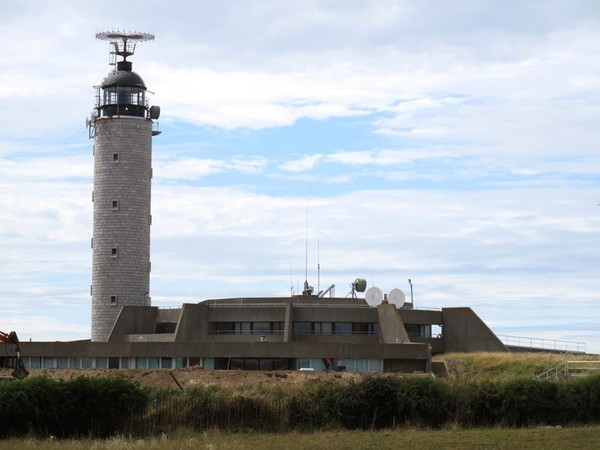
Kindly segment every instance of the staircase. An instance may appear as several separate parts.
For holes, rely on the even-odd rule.
[[[554,367],[539,375],[538,378],[568,379],[571,378],[579,378],[594,374],[600,373],[600,361],[566,361]]]

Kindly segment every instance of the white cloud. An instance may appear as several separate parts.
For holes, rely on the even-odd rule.
[[[106,42],[95,42],[93,33],[114,26],[114,10],[135,22],[126,26],[156,33],[156,42],[140,44],[132,60],[162,109],[161,125],[171,131],[156,141],[153,210],[153,297],[175,305],[179,297],[286,294],[302,272],[306,226],[306,184],[316,183],[309,210],[312,279],[316,260],[315,240],[319,235],[324,278],[338,284],[338,294],[359,274],[390,290],[413,277],[420,305],[472,305],[490,324],[514,331],[539,323],[555,330],[562,314],[569,315],[559,336],[587,336],[600,349],[600,336],[580,321],[597,316],[598,210],[599,191],[593,183],[598,174],[598,57],[600,10],[595,2],[519,2],[508,9],[503,2],[336,1],[276,2],[183,2],[178,7],[152,0],[144,8],[112,1],[85,4],[66,0],[58,3],[14,2],[3,9],[0,74],[0,242],[3,258],[0,262],[0,328],[30,330],[34,336],[80,336],[88,327],[92,168],[91,145],[83,124],[93,105],[93,87],[108,73]],[[341,118],[352,119],[360,132],[335,135],[339,142],[270,160],[258,143],[251,151],[237,149],[218,157],[197,157],[206,147],[202,135],[215,128],[239,137],[240,130],[277,130],[283,143],[304,138],[294,133],[301,118],[326,122]],[[85,310],[83,319],[73,311],[73,321],[57,319],[72,302]],[[238,188],[236,175],[244,175],[244,184],[263,174],[270,182]],[[210,176],[212,186],[194,187]]]

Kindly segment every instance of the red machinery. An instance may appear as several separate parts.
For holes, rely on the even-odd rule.
[[[4,362],[3,367],[13,368],[12,376],[17,379],[22,379],[28,376],[29,374],[25,368],[21,356],[19,341],[16,332],[12,331],[7,334],[1,331],[0,332],[0,342],[1,342],[15,346],[15,350],[16,356],[8,356],[4,357]],[[0,360],[2,359],[0,356]]]

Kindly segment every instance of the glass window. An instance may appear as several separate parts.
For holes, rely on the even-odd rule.
[[[335,322],[334,325],[335,334],[340,335],[348,335],[352,334],[352,323],[339,322]]]
[[[368,370],[368,360],[366,359],[355,359],[354,362],[355,366],[355,370],[358,372],[367,372]]]
[[[97,368],[104,369],[108,368],[108,358],[104,357],[99,357],[97,358],[96,359],[96,363],[95,367]]]
[[[148,369],[158,369],[159,367],[159,358],[157,357],[149,357],[148,360]]]
[[[254,334],[269,334],[271,330],[271,326],[270,322],[254,322],[253,325],[253,330]]]
[[[298,369],[305,368],[309,368],[311,367],[310,362],[312,361],[308,358],[299,358],[298,361]]]
[[[78,363],[78,359],[76,358],[69,358],[69,367],[72,368],[79,368]]]
[[[321,323],[321,334],[325,335],[329,335],[333,334],[333,324],[330,322],[325,322]]]
[[[176,363],[175,361],[176,368],[182,368],[186,367],[186,358],[176,358]]]
[[[43,360],[43,368],[54,368],[54,358],[50,357],[44,357]]]
[[[148,367],[147,362],[147,358],[143,357],[138,357],[137,359],[136,357],[136,362],[135,364],[136,368],[141,369],[147,369]]]
[[[215,363],[214,358],[203,358],[203,368],[206,369],[214,369],[214,367]]]
[[[369,371],[373,372],[377,372],[382,370],[382,360],[376,359],[370,359],[369,362]]]
[[[123,369],[129,369],[129,358],[120,358],[120,368]]]
[[[68,358],[64,357],[59,357],[57,360],[58,365],[57,363],[58,368],[63,369],[67,369],[69,366],[69,362]]]
[[[117,357],[109,357],[108,362],[108,368],[113,369],[119,369],[119,358]]]
[[[41,368],[41,357],[31,357],[31,363],[30,368],[34,369],[38,369]]]
[[[88,369],[92,367],[92,362],[91,358],[81,358],[81,368],[86,369]]]
[[[293,333],[296,334],[311,334],[312,331],[311,322],[294,322],[293,325]]]
[[[190,357],[189,360],[189,367],[202,365],[201,364],[201,358],[197,357]]]
[[[171,358],[167,358],[163,357],[162,359],[161,357],[161,368],[166,369],[171,369],[172,367],[173,359]]]
[[[312,368],[316,371],[321,371],[325,370],[325,363],[322,358],[311,358],[310,363]]]
[[[352,326],[352,334],[368,334],[369,330],[369,324],[367,323],[353,323]]]

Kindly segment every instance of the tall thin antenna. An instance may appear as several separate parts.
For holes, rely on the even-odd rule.
[[[317,251],[318,263],[317,267],[318,271],[318,283],[317,292],[319,293],[321,292],[320,287],[320,241],[318,236],[317,241],[318,246]]]
[[[306,214],[305,247],[305,277],[303,295],[312,295],[312,289],[308,283],[308,224],[309,206],[311,197],[312,189],[312,183],[311,183],[308,196],[306,210]]]

